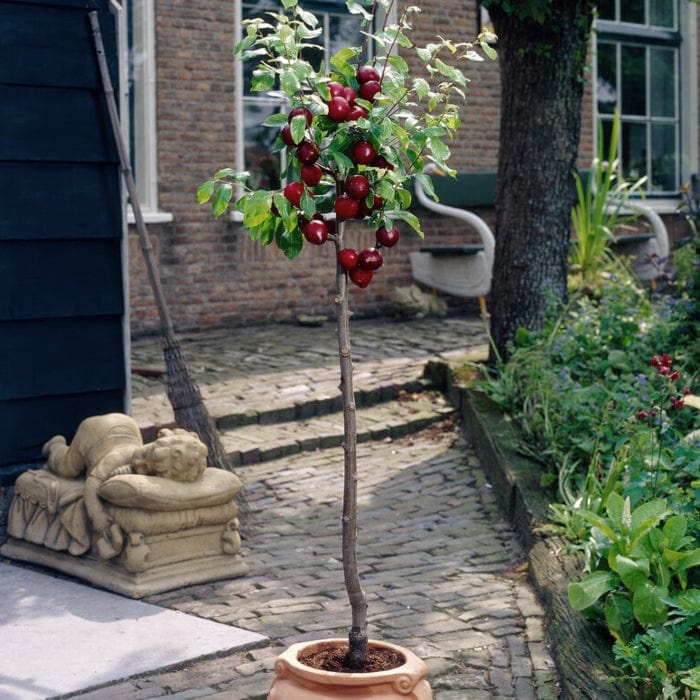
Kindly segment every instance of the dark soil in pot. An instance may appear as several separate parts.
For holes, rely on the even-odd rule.
[[[363,668],[358,670],[349,668],[344,664],[348,651],[348,645],[327,648],[302,654],[298,658],[299,662],[312,668],[330,672],[349,673],[370,673],[391,670],[397,668],[405,663],[405,658],[399,653],[391,649],[370,647],[367,651]]]

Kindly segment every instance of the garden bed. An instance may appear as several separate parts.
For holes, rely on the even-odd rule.
[[[565,543],[561,538],[544,534],[540,528],[547,522],[546,513],[550,500],[539,482],[541,468],[508,447],[511,442],[511,428],[486,396],[466,388],[452,376],[449,366],[443,363],[430,363],[425,372],[445,389],[450,399],[460,410],[466,438],[474,445],[476,453],[498,499],[504,514],[515,526],[528,555],[530,577],[547,613],[547,638],[560,675],[562,698],[622,700],[630,694],[612,680],[619,671],[615,667],[607,631],[571,608],[567,595],[568,583],[580,579],[580,561],[576,556],[565,553]]]

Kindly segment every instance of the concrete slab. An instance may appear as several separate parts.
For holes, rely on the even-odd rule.
[[[116,595],[31,570],[0,563],[0,697],[4,700],[25,700],[52,697],[205,656],[265,641],[267,637],[237,628]]]

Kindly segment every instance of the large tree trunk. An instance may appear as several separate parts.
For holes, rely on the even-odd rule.
[[[564,300],[566,296],[566,281],[570,234],[570,212],[576,195],[572,173],[575,169],[579,139],[584,78],[583,74],[594,3],[590,0],[552,0],[545,23],[505,13],[498,1],[488,7],[497,35],[501,77],[501,106],[500,145],[496,199],[496,247],[491,299],[491,328],[494,344],[491,360],[496,360],[496,351],[504,361],[508,359],[509,345],[519,328],[535,329],[541,326],[548,295]]]

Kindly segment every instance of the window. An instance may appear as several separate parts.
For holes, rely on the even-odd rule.
[[[255,66],[253,61],[243,63],[236,61],[237,107],[239,113],[237,139],[238,146],[237,168],[251,172],[249,183],[253,188],[275,189],[280,187],[285,166],[278,153],[272,153],[277,134],[276,130],[261,126],[261,122],[270,114],[288,109],[284,99],[267,94],[250,92],[251,76]],[[310,50],[307,59],[319,68],[323,62],[328,67],[328,59],[344,46],[361,45],[363,40],[359,17],[348,13],[344,0],[332,0],[322,3],[305,3],[304,6],[315,14],[323,25],[318,51]],[[277,0],[258,0],[254,2],[243,0],[238,4],[236,23],[238,29],[235,42],[241,39],[240,20],[260,16],[269,11],[279,12],[282,8]]]
[[[697,109],[695,105],[697,65],[696,44],[696,8],[690,3],[680,0],[601,0],[598,5],[598,18],[596,22],[596,107],[605,137],[609,135],[615,109],[619,110],[621,121],[620,148],[619,155],[625,177],[635,180],[646,175],[646,194],[654,196],[675,196],[683,182],[697,166]]]
[[[129,149],[130,160],[140,205],[146,221],[153,223],[172,220],[171,215],[158,211],[158,189],[155,81],[155,41],[154,0],[127,0],[120,15],[120,47],[123,58],[120,80],[122,87],[122,126]],[[133,215],[129,212],[130,222]]]

